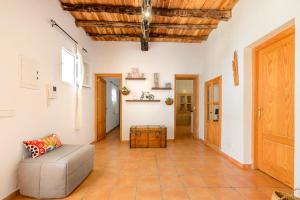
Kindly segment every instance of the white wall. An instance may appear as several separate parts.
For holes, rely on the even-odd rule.
[[[193,93],[193,80],[176,80],[176,89],[177,93]]]
[[[98,62],[94,73],[123,73],[123,85],[126,85],[131,90],[131,94],[128,96],[123,96],[122,129],[122,133],[123,140],[129,140],[129,129],[131,125],[137,125],[146,124],[150,125],[155,124],[161,124],[167,126],[168,130],[168,138],[170,139],[174,138],[174,106],[166,106],[164,102],[170,91],[151,91],[151,89],[154,85],[153,80],[153,73],[158,72],[160,75],[161,84],[171,82],[174,87],[174,82],[175,74],[200,74],[202,70],[201,67],[201,45],[197,44],[155,43],[150,43],[150,48],[148,52],[142,52],[140,49],[140,43],[136,42],[102,42],[97,45],[97,54]],[[163,100],[159,103],[130,103],[124,101],[129,98],[140,97],[142,91],[149,91],[154,94],[156,98]],[[145,81],[125,81],[125,77],[131,68],[140,68],[140,72],[145,73],[147,80]],[[173,90],[169,94],[174,98]]]
[[[119,90],[120,92],[120,80],[112,78],[105,78],[106,82],[106,131],[107,133],[116,127],[120,124],[120,119],[119,121],[120,116],[119,109],[120,96]],[[113,102],[112,97],[114,90],[116,91],[117,95],[117,101],[115,102]]]
[[[22,141],[28,139],[41,137],[53,132],[57,133],[61,138],[64,143],[90,143],[93,139],[94,133],[93,126],[93,93],[92,89],[83,89],[83,128],[79,131],[74,131],[75,107],[75,89],[68,85],[64,84],[60,81],[61,53],[61,48],[64,47],[71,50],[75,50],[73,43],[60,33],[50,26],[49,19],[53,18],[62,26],[88,50],[92,51],[92,42],[81,29],[77,29],[74,24],[74,19],[67,13],[62,11],[58,1],[48,0],[49,1],[31,0],[22,1],[18,0],[12,0],[4,5],[0,6],[0,24],[2,25],[0,41],[0,109],[12,109],[16,112],[14,118],[0,118],[0,158],[1,162],[0,173],[0,200],[17,189],[17,166],[24,152]],[[19,55],[23,55],[31,58],[37,61],[40,66],[41,78],[42,86],[40,90],[33,90],[23,89],[19,87],[18,73],[18,63]],[[47,108],[47,103],[45,87],[49,83],[55,84],[58,88],[58,95],[56,100],[52,101]],[[94,66],[93,58],[88,55],[84,56],[90,64]]]
[[[174,122],[174,106],[166,106],[164,100],[169,95],[169,91],[151,91],[153,84],[153,72],[160,72],[161,83],[170,82],[174,85],[174,74],[201,74],[200,99],[200,134],[203,139],[204,132],[204,92],[204,82],[219,75],[223,75],[223,111],[222,134],[222,150],[226,153],[243,163],[251,163],[251,107],[251,70],[249,63],[248,47],[290,20],[295,19],[296,29],[296,55],[300,55],[300,33],[298,28],[300,24],[300,0],[249,0],[239,1],[233,13],[233,18],[228,22],[220,24],[219,28],[211,33],[208,42],[201,45],[191,44],[150,43],[150,51],[141,53],[139,42],[92,42],[81,29],[75,28],[73,18],[67,13],[62,11],[58,1],[49,1],[29,0],[25,1],[13,0],[0,7],[1,16],[0,21],[2,27],[0,41],[0,84],[0,109],[15,109],[15,116],[11,118],[0,118],[1,137],[0,157],[1,161],[0,176],[0,199],[17,189],[17,166],[22,157],[24,150],[22,141],[31,138],[37,138],[52,132],[57,132],[65,143],[88,143],[93,141],[94,114],[93,89],[83,89],[83,128],[79,131],[74,131],[75,105],[75,89],[60,82],[60,53],[63,46],[73,51],[73,43],[49,26],[48,20],[53,17],[60,24],[68,30],[90,53],[85,57],[94,69],[94,73],[123,73],[123,83],[132,91],[131,95],[123,98],[123,140],[128,140],[130,126],[137,124],[163,124],[167,126],[169,139],[173,138]],[[38,91],[21,89],[18,82],[18,58],[20,54],[33,58],[40,63],[41,73],[42,89]],[[300,56],[296,56],[295,119],[295,136],[296,158],[300,158]],[[140,91],[150,91],[154,93],[157,99],[161,99],[162,103],[128,103],[124,100],[140,95]],[[240,76],[240,87],[233,87],[231,64],[235,48],[239,52]],[[58,86],[58,97],[47,107],[44,85],[49,83],[53,83]],[[125,81],[125,77],[132,67],[139,67],[140,71],[146,73],[147,81]],[[295,186],[300,188],[300,160],[295,158]]]
[[[300,56],[300,44],[299,40],[300,36],[299,28],[300,24],[300,1],[296,0],[247,0],[243,1],[239,1],[237,5],[234,9],[233,16],[229,22],[221,24],[218,29],[213,32],[203,47],[205,52],[204,59],[202,86],[204,82],[219,75],[223,76],[223,105],[222,128],[222,150],[242,163],[252,163],[251,154],[252,150],[251,137],[251,78],[251,54],[249,58],[249,47],[254,43],[285,24],[294,19],[296,27],[296,61],[295,106],[295,176],[295,187],[300,188],[300,122]],[[239,61],[240,87],[234,87],[232,75],[232,63],[234,49],[238,49]],[[204,116],[204,106],[202,103],[200,114],[203,122]],[[203,123],[200,123],[201,127],[201,136],[203,139],[204,130]],[[203,89],[201,97],[203,98]]]

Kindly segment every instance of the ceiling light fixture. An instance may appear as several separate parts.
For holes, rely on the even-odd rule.
[[[150,25],[151,20],[152,16],[152,9],[151,0],[142,0],[142,5],[141,9],[142,13],[141,18],[142,16],[141,22],[141,26],[142,36],[144,40],[148,42],[149,39]]]

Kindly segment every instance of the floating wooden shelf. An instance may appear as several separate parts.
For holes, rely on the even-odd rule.
[[[160,87],[153,87],[152,90],[172,90],[172,88]]]
[[[159,102],[162,100],[126,100],[126,102]]]
[[[127,78],[129,77],[125,78],[125,80],[146,80],[146,78]]]

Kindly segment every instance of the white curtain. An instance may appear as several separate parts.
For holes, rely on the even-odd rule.
[[[80,130],[82,127],[82,88],[84,76],[84,64],[82,55],[81,50],[82,48],[77,45],[76,48],[76,89],[76,103],[75,122],[75,128],[76,130]]]

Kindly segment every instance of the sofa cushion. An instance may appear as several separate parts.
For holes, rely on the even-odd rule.
[[[28,151],[31,153],[31,157],[34,158],[38,157],[46,153],[58,148],[62,146],[62,144],[60,140],[56,134],[52,134],[50,135],[45,137],[37,140],[24,141],[23,143]]]

